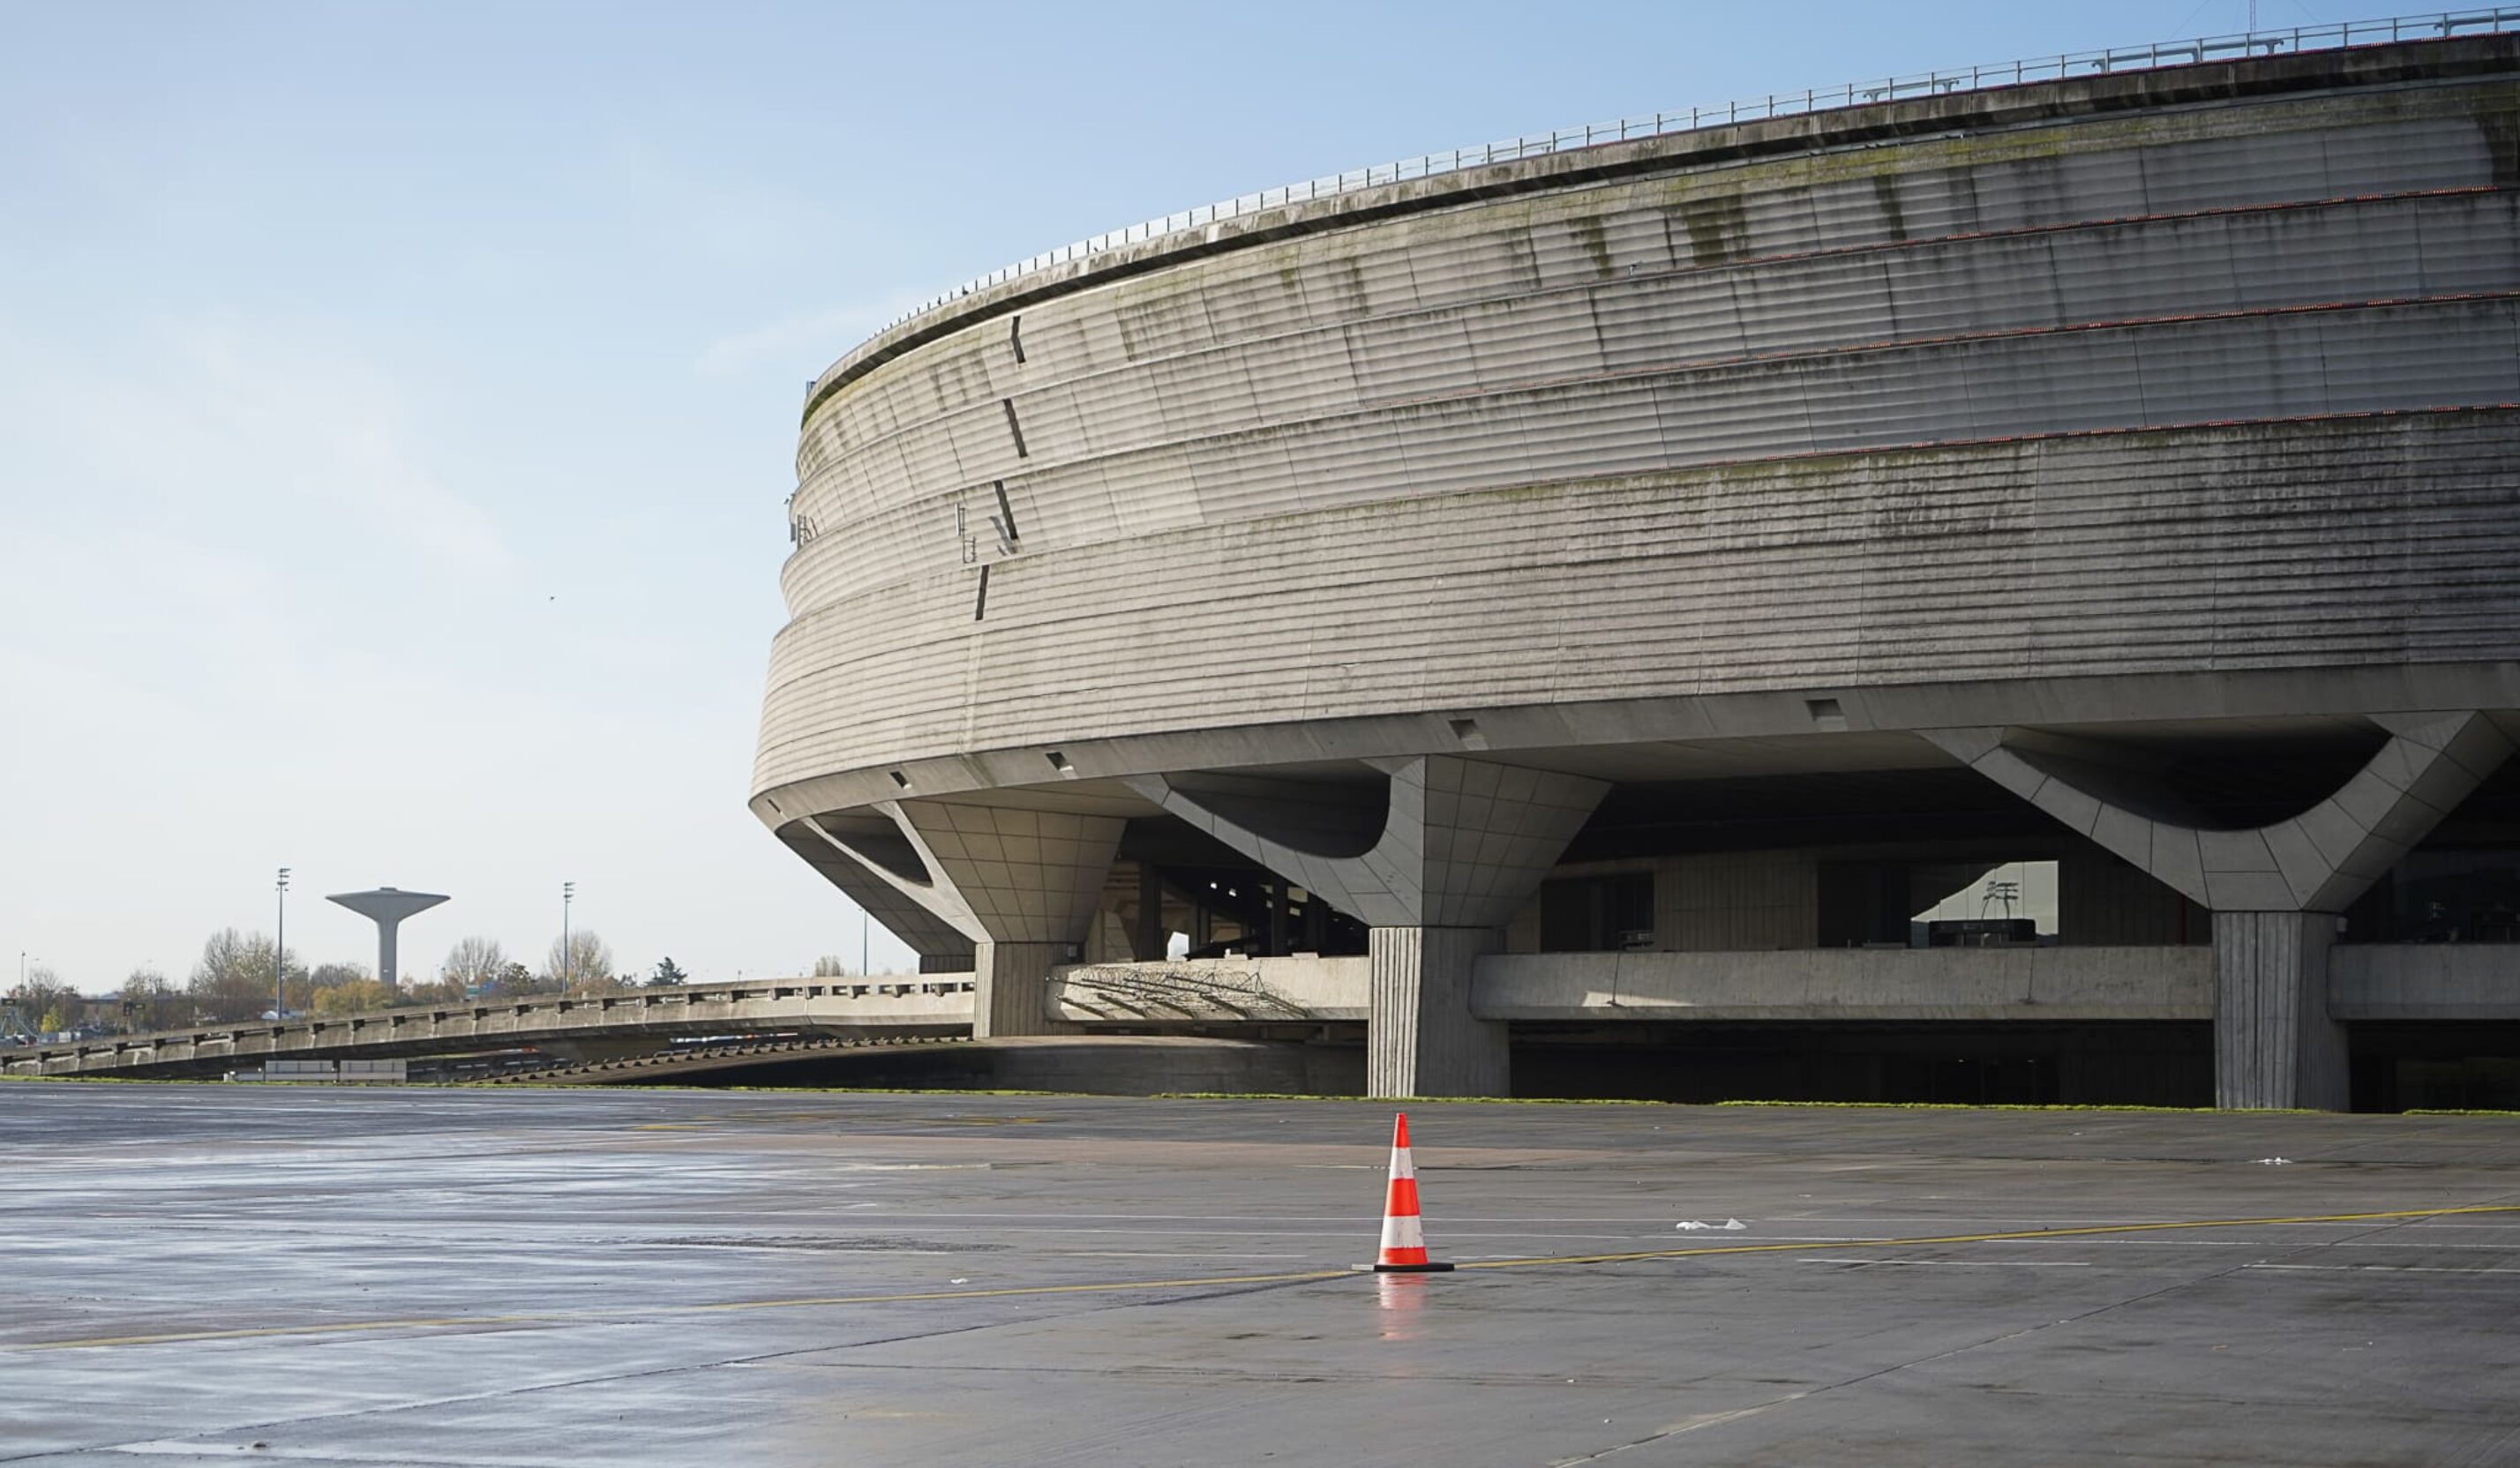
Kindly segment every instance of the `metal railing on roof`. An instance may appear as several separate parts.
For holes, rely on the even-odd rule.
[[[2277,29],[2068,54],[1886,78],[1567,128],[1346,171],[1162,216],[1058,247],[975,278],[909,309],[878,330],[878,336],[921,315],[1019,277],[1136,244],[1283,206],[1500,163],[1608,144],[1877,102],[2187,65],[2520,29],[2520,7],[2498,7]]]

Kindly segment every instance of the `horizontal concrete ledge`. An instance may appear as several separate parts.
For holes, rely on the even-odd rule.
[[[1493,955],[1479,959],[1473,973],[1472,1009],[1483,1019],[1531,1021],[2050,1020],[2208,1020],[2212,1014],[2212,952],[2205,947],[2024,949],[1828,950],[1695,953]],[[1059,1019],[1084,1024],[1363,1020],[1369,1006],[1367,958],[1296,957],[1074,965],[1054,974],[1052,1001]]]
[[[2027,947],[2004,949],[1868,950],[1493,956],[1476,969],[1472,1004],[1482,1018],[1512,1021],[2071,1020],[2209,1020],[2213,1015],[2212,950],[2192,946],[2130,948]]]
[[[2213,951],[2190,946],[1493,955],[1477,960],[1472,1006],[1482,1019],[1525,1022],[2141,1020],[2211,1020]],[[840,1036],[939,1036],[968,1032],[973,1003],[970,975],[939,974],[893,980],[809,980],[412,1008],[316,1020],[236,1025],[0,1051],[0,1074],[27,1076],[125,1073],[267,1059],[428,1054],[542,1044],[772,1031]],[[1370,1005],[1368,958],[1301,956],[1066,965],[1053,973],[1048,1001],[1060,1020],[1082,1025],[1364,1022]],[[2520,945],[2347,945],[2330,950],[2330,1013],[2348,1021],[2520,1020]]]
[[[2341,945],[2329,952],[2329,1009],[2334,1018],[2351,1021],[2434,1020],[2520,1020],[2520,945],[2464,944],[2460,945]]]

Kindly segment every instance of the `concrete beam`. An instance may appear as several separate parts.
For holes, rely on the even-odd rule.
[[[1981,728],[1923,731],[1925,737],[1964,764],[2188,898],[2214,911],[2339,912],[2361,896],[2509,756],[2513,745],[2488,715],[2473,711],[2374,715],[2391,738],[2341,787],[2298,817],[2252,829],[2214,829],[2160,816],[2174,804],[2167,795],[2146,790],[2143,771],[2101,767],[2064,752],[2048,737],[2027,730]]]
[[[1265,831],[1162,776],[1135,777],[1128,785],[1195,826],[1371,927],[1416,926],[1503,927],[1545,876],[1610,786],[1601,780],[1445,755],[1374,762],[1389,781],[1381,834],[1360,855],[1303,845],[1308,826]]]

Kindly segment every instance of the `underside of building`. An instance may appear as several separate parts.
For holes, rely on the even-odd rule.
[[[1542,1094],[2388,1107],[2520,1101],[2520,49],[2491,33],[1965,89],[1556,150],[1226,214],[1012,273],[911,317],[841,359],[809,393],[751,808],[775,835],[943,973],[973,973],[979,1036],[1235,1025],[1356,1048],[1356,1085],[1374,1095]],[[1213,1013],[1129,1000],[1224,954],[1279,963]],[[1354,974],[1362,1005],[1304,1001],[1320,974]]]

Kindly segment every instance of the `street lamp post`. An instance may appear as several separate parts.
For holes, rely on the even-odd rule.
[[[573,955],[570,948],[569,915],[570,905],[573,898],[574,882],[563,882],[563,929],[561,960],[562,992],[568,991],[573,970]]]
[[[275,1018],[285,1020],[287,1015],[285,1000],[285,900],[292,868],[282,866],[278,870],[276,885],[276,899],[278,910],[276,921],[275,959],[276,1003]]]

